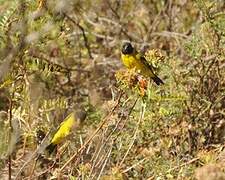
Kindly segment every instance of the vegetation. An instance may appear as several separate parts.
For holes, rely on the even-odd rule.
[[[36,1],[28,0],[14,0],[8,1],[0,0],[0,125],[0,179],[112,179],[116,180],[129,179],[208,179],[212,180],[225,179],[225,158],[224,154],[225,128],[225,2],[221,0],[214,1],[210,0],[153,0],[145,1],[129,0],[125,1],[115,0],[40,0]],[[146,57],[165,84],[160,86],[155,85],[151,80],[140,79],[136,71],[125,69],[120,60],[120,51],[123,41],[131,41]],[[87,117],[83,126],[74,130],[63,142],[58,145],[57,153],[48,154],[45,149],[57,128],[66,116],[78,108],[86,109]]]

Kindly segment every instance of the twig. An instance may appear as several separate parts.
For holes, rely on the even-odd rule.
[[[102,155],[99,154],[102,153],[100,154],[104,153],[101,151],[104,151],[106,148],[106,146],[101,146],[101,149],[98,150],[98,154],[97,154],[98,156],[96,160],[98,162],[94,162],[90,173],[89,174],[89,175],[88,179],[92,179],[97,176],[97,170],[96,172],[92,174],[93,170],[95,169],[93,168],[100,168],[106,159],[107,155],[107,153]],[[104,140],[103,137],[102,140]],[[92,155],[95,156],[95,154]],[[93,176],[91,177],[90,177],[91,175]]]
[[[92,166],[91,170],[89,174],[89,179],[90,177],[90,176],[92,173],[95,167],[97,167],[100,161],[100,159],[97,163],[97,161],[99,158],[100,154],[105,147],[105,145],[107,141],[107,140],[104,139],[106,138],[102,138],[100,142],[99,140],[98,146],[97,144],[96,149],[94,153],[93,152],[93,156],[91,160],[92,164]],[[104,136],[108,129],[108,126],[105,131],[102,136],[104,137]]]
[[[154,36],[159,36],[172,37],[177,38],[177,37],[186,39],[189,37],[186,35],[181,33],[175,32],[165,31],[161,31],[163,32],[155,32],[151,34]]]
[[[63,171],[76,157],[77,159],[77,157],[86,147],[92,140],[102,128],[104,125],[109,119],[115,110],[116,110],[120,103],[121,98],[123,94],[123,92],[120,92],[118,99],[115,105],[111,111],[109,113],[103,120],[99,126],[94,132],[86,141],[80,148],[77,152],[73,154],[69,160],[60,168],[59,172]]]
[[[60,68],[65,70],[65,72],[72,71],[76,71],[81,72],[90,73],[90,71],[82,69],[72,68],[68,68],[54,62],[54,63],[47,57],[46,56],[46,55],[40,53],[38,54],[37,52],[31,51],[29,53],[30,56],[35,58],[42,59],[45,61],[47,61],[47,63],[52,64],[54,66],[56,66]]]
[[[102,166],[102,167],[97,179],[98,180],[100,179],[101,175],[102,174],[108,160],[112,151],[113,146],[113,142],[111,146],[111,147],[107,154],[103,165]]]
[[[130,145],[127,150],[122,160],[123,161],[121,161],[119,166],[121,167],[126,158],[130,151],[135,141],[138,131],[139,126],[141,122],[141,121],[144,117],[145,110],[145,106],[142,106],[142,109],[139,120],[137,124],[137,126],[134,133],[132,143],[131,141]]]
[[[13,100],[13,94],[10,98],[10,102],[9,113],[9,123],[10,129],[9,134],[10,132],[9,139],[9,143],[11,140],[11,134],[13,133],[12,130],[13,132],[12,121],[12,110],[13,104],[12,100],[13,102],[12,98]],[[13,165],[10,163],[12,163],[11,159],[12,161],[11,157],[11,153],[9,153],[8,156],[8,179],[11,180],[12,171],[11,167]]]
[[[55,166],[57,162],[55,161],[54,161],[49,168],[48,168],[44,171],[43,171],[35,176],[36,180],[37,179],[41,176],[45,174],[50,172],[51,169]]]
[[[128,30],[123,27],[127,27],[122,23],[121,22],[120,18],[121,20],[121,18],[118,13],[117,9],[114,9],[112,6],[111,2],[108,0],[106,2],[108,6],[114,15],[117,19],[119,23],[117,24],[120,24],[120,30],[131,42],[133,38],[128,34]]]
[[[122,122],[123,118],[122,116],[116,124],[115,128],[111,131],[107,137],[108,138],[104,138],[104,144],[101,140],[100,144],[101,142],[101,147],[97,149],[96,150],[93,157],[96,157],[90,161],[94,162],[93,163],[92,168],[89,174],[89,179],[93,171],[94,167],[96,167],[98,157],[99,157],[100,152],[104,147],[105,149],[105,146],[109,139],[118,128],[120,123]],[[125,120],[124,119],[125,123],[124,121],[123,126],[121,129],[123,129],[124,126],[129,118],[131,113],[135,106],[137,102],[137,100],[140,98],[136,98],[136,99],[130,108]],[[113,140],[115,142],[117,138],[118,138],[122,131],[121,130]],[[126,100],[123,105],[123,106],[130,101]],[[98,149],[98,153],[96,153],[97,151]]]
[[[123,129],[131,114],[139,98],[140,97],[137,97],[129,111],[129,112],[124,122],[122,127],[120,128]],[[122,132],[121,130],[120,134]],[[119,134],[118,133],[118,135],[119,135]]]
[[[30,174],[29,179],[32,180],[32,177],[34,173],[35,168],[37,164],[38,159],[35,159],[35,161],[32,167]]]
[[[168,173],[171,172],[171,171],[179,168],[190,164],[200,159],[199,158],[198,156],[197,158],[195,158],[187,162],[180,165],[176,166],[172,168],[167,171]]]
[[[123,173],[126,173],[127,172],[138,165],[145,161],[147,158],[146,157],[136,163],[134,164],[130,167],[124,170]]]
[[[42,142],[37,148],[31,155],[29,159],[25,162],[17,173],[15,179],[17,179],[20,174],[25,167],[30,163],[30,161],[38,155],[42,153],[48,145],[48,141],[49,135],[51,131],[48,132],[48,133],[42,141]]]
[[[88,41],[87,36],[86,36],[84,28],[77,22],[75,20],[65,13],[64,14],[66,18],[67,16],[67,19],[71,21],[73,23],[81,30],[83,38],[84,38],[84,43],[86,48],[88,52],[89,58],[92,59],[93,59],[93,57],[91,53],[90,47]]]

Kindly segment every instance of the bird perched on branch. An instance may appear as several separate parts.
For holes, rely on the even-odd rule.
[[[46,149],[48,150],[49,154],[50,154],[55,150],[56,146],[60,143],[70,134],[72,130],[77,128],[81,126],[86,118],[86,112],[83,110],[78,110],[74,112],[73,112],[67,116],[64,120],[60,125],[58,129],[51,140],[50,144],[48,145]]]
[[[164,84],[162,80],[153,72],[153,68],[152,67],[147,61],[144,56],[137,52],[135,48],[129,42],[125,42],[122,46],[121,54],[121,58],[123,63],[128,69],[132,69],[135,68],[138,72],[139,70],[140,74],[146,77],[150,77],[157,85]]]

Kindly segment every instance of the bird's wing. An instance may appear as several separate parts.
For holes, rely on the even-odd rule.
[[[139,54],[140,58],[140,60],[147,68],[148,66],[148,68],[154,75],[154,72],[151,65],[150,65],[143,55]]]

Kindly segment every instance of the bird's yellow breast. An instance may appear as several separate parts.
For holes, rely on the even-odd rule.
[[[140,71],[141,74],[148,77],[153,77],[155,76],[151,69],[142,62],[141,57],[139,54],[129,55],[121,54],[121,58],[124,65],[129,69],[135,68],[139,71]]]
[[[130,55],[126,55],[122,54],[121,57],[123,64],[129,69],[135,68],[135,66],[136,62],[134,61],[136,61],[134,56]]]
[[[68,136],[71,130],[72,129],[76,122],[75,121],[75,117],[74,113],[72,113],[65,119],[66,120],[62,122],[58,130],[51,141],[51,143],[56,144],[60,143],[66,136]]]

